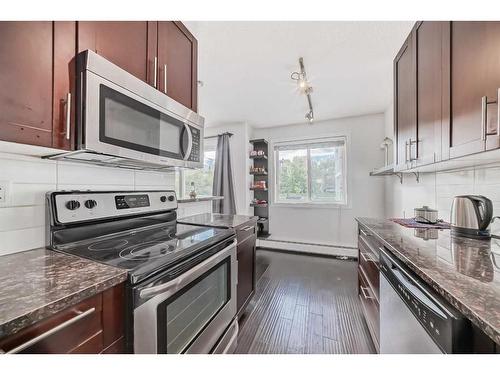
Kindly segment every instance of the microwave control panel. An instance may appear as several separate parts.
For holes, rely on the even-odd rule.
[[[192,135],[192,147],[190,155],[187,161],[191,161],[198,162],[201,160],[200,156],[201,150],[201,146],[200,141],[201,137],[201,133],[199,129],[190,126],[190,128]]]

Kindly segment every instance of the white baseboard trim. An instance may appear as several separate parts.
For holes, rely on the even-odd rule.
[[[357,258],[358,252],[357,248],[345,246],[341,246],[317,244],[288,241],[267,239],[257,239],[257,247],[298,252],[311,254],[324,255],[336,257],[342,257]]]

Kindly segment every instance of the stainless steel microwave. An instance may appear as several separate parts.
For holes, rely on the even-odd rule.
[[[137,169],[148,169],[159,170],[174,167],[199,168],[203,166],[203,136],[204,118],[161,92],[95,53],[88,50],[77,55],[77,151],[57,155],[52,158]]]

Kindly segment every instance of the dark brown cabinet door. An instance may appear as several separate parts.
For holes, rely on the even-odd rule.
[[[414,152],[416,147],[416,165],[423,165],[442,160],[441,143],[441,133],[443,125],[447,121],[448,113],[443,107],[443,103],[449,102],[449,85],[443,84],[443,36],[449,27],[449,22],[436,22],[426,21],[417,24],[414,31],[414,37],[416,45],[417,102],[417,132],[418,142],[412,146]]]
[[[76,47],[76,22],[54,22],[54,48],[53,67],[54,71],[53,94],[53,142],[52,147],[60,149],[71,150],[75,148],[76,119],[75,114],[76,92],[75,88],[76,84],[76,61],[75,57]]]
[[[52,92],[53,74],[52,69],[53,55],[53,22],[0,22],[0,139],[7,141],[50,147],[52,146]]]
[[[451,22],[451,102],[450,147],[450,157],[456,157],[499,147],[497,108],[498,92],[500,85],[500,22]]]
[[[394,61],[394,112],[395,136],[397,143],[397,149],[396,163],[398,168],[405,169],[410,161],[415,157],[417,135],[416,126],[416,77],[414,57],[415,53],[414,49],[415,45],[412,34],[410,34]]]
[[[254,290],[255,264],[255,252],[256,236],[255,233],[241,242],[238,243],[237,248],[238,272],[237,301],[237,311],[239,312],[253,294]]]
[[[171,21],[165,21],[163,22],[158,22],[158,63],[159,89],[170,97],[197,112],[197,42],[194,37],[181,22]]]
[[[78,53],[88,49],[104,57],[140,79],[154,86],[154,69],[156,53],[156,22],[138,21],[83,21],[78,23]]]

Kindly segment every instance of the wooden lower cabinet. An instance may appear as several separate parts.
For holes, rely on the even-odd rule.
[[[83,354],[124,353],[124,285],[120,284],[74,305],[16,333],[0,340],[0,350],[8,352],[17,348],[16,352],[30,354]]]
[[[379,245],[376,239],[372,237],[367,229],[359,225],[358,236],[358,293],[361,303],[368,328],[376,350],[379,352],[380,334],[380,316],[379,293],[379,280],[380,276],[379,267]]]
[[[241,317],[242,313],[254,294],[256,281],[255,268],[256,236],[256,224],[254,221],[245,224],[239,228],[235,228],[237,235],[237,249],[238,271],[237,304],[238,317]]]

